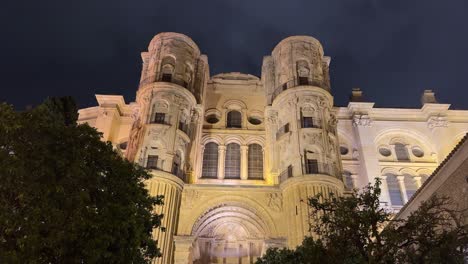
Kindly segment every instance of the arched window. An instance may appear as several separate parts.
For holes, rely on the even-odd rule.
[[[416,184],[416,182],[413,177],[414,176],[409,175],[405,175],[404,178],[405,187],[408,199],[410,199],[414,194],[417,190],[418,188]]]
[[[235,143],[231,143],[226,146],[225,166],[225,170],[224,174],[226,179],[239,179],[240,177],[240,146]]]
[[[297,66],[298,84],[301,85],[308,85],[309,83],[310,70],[309,67],[308,62],[304,60],[300,60],[297,62]]]
[[[175,64],[175,59],[169,56],[163,59],[161,63],[161,81],[166,82],[171,82],[173,76]]]
[[[210,142],[205,145],[203,156],[202,173],[202,177],[205,178],[217,178],[218,170],[218,146],[216,143]]]
[[[343,178],[346,189],[351,190],[354,188],[353,179],[352,181],[351,173],[348,171],[344,171],[343,174]]]
[[[251,179],[263,179],[263,152],[262,147],[258,144],[250,144],[248,148],[248,178]]]
[[[233,110],[233,111],[228,112],[227,117],[227,128],[241,128],[242,126],[242,116],[240,112],[238,111]]]
[[[405,145],[401,143],[395,143],[395,150],[396,156],[398,161],[408,161],[410,160],[408,151]]]
[[[400,189],[398,182],[398,181],[395,175],[387,175],[387,184],[391,202],[392,205],[397,206],[402,206],[403,204],[403,202]]]

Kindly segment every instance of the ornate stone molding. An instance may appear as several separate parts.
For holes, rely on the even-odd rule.
[[[274,125],[272,124],[277,124],[278,120],[278,112],[274,110],[270,110],[267,115],[267,119],[266,119],[269,124]]]
[[[427,121],[427,124],[430,129],[432,129],[438,127],[448,127],[448,122],[447,117],[439,115],[435,116],[430,116]]]
[[[267,203],[268,207],[277,212],[282,211],[283,206],[282,199],[282,194],[276,193],[268,193],[267,195],[266,193],[267,199]]]
[[[372,121],[369,116],[370,115],[364,114],[355,114],[353,117],[353,126],[357,127],[358,126],[362,126],[369,127],[372,125]]]

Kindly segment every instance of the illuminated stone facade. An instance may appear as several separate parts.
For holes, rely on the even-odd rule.
[[[111,141],[119,152],[130,160],[149,168],[154,177],[147,183],[152,195],[165,195],[165,205],[159,210],[164,213],[165,232],[154,232],[164,255],[154,263],[252,263],[269,247],[296,247],[306,235],[310,235],[306,198],[318,193],[334,193],[341,195],[354,187],[359,188],[379,177],[384,177],[383,206],[397,210],[404,204],[456,143],[468,130],[468,111],[450,110],[448,104],[438,104],[430,91],[424,92],[422,109],[374,108],[374,103],[362,102],[359,90],[354,90],[352,99],[347,107],[334,107],[330,86],[329,70],[330,58],[325,56],[321,44],[313,37],[297,36],[286,38],[277,45],[269,56],[264,57],[261,78],[241,73],[226,73],[210,76],[208,60],[189,37],[175,33],[161,33],[154,37],[146,51],[142,53],[142,75],[135,102],[126,104],[122,96],[108,95],[96,95],[99,106],[79,110],[80,122],[87,122],[103,133],[103,140]]]

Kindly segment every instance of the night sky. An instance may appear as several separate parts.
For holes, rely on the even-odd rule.
[[[49,96],[72,95],[82,107],[97,105],[94,94],[123,94],[127,102],[133,101],[140,76],[141,64],[140,52],[145,51],[152,37],[159,32],[175,31],[190,36],[208,57],[211,75],[223,72],[237,71],[260,76],[262,57],[270,54],[274,46],[282,39],[291,35],[310,35],[321,41],[326,55],[332,57],[331,66],[332,91],[338,106],[347,105],[349,93],[353,87],[360,87],[368,100],[380,107],[420,107],[420,95],[424,89],[434,89],[440,103],[452,103],[452,108],[468,109],[468,0],[306,0],[302,1],[244,0],[185,1],[127,0],[12,0],[3,2],[0,8],[0,19],[2,35],[0,43],[0,70],[1,84],[0,101],[6,101],[21,110],[28,105],[36,105]]]

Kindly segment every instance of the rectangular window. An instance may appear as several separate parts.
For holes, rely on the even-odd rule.
[[[165,115],[167,114],[163,113],[155,113],[154,123],[163,124],[165,123]]]
[[[305,128],[310,128],[314,127],[314,125],[313,118],[311,117],[303,117],[302,120],[302,127]]]
[[[172,80],[172,74],[163,74],[161,81],[166,82],[171,82]]]
[[[309,81],[307,77],[299,77],[299,85],[309,85]]]
[[[157,166],[158,156],[156,155],[148,155],[147,161],[146,168],[151,169],[158,169]]]
[[[306,159],[306,173],[309,174],[315,174],[319,173],[318,167],[318,163],[317,160],[311,159]]]

